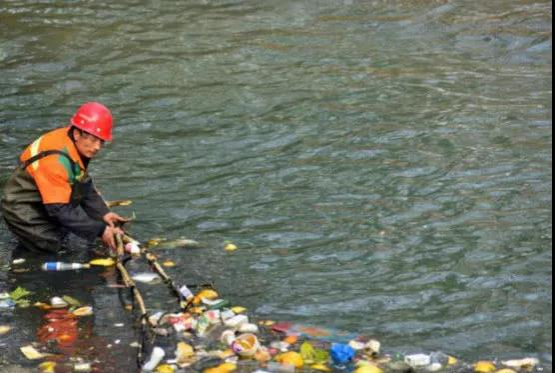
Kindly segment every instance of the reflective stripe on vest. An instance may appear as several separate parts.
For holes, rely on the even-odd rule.
[[[42,136],[35,140],[31,146],[30,151],[30,158],[28,159],[32,159],[37,156],[41,140],[42,140]],[[37,159],[37,162],[31,162],[33,170],[37,170],[39,166],[39,163]]]

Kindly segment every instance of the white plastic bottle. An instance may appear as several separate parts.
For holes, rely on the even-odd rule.
[[[42,265],[42,270],[47,271],[60,271],[71,270],[86,269],[91,268],[89,264],[74,263],[56,262],[47,262]]]

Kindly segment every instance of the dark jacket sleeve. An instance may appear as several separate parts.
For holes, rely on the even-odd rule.
[[[89,179],[88,184],[86,188],[87,192],[82,201],[81,204],[86,213],[93,218],[98,220],[102,220],[103,216],[110,212],[110,210],[103,199],[100,195],[93,183],[92,179]]]
[[[91,240],[102,235],[106,227],[106,223],[94,219],[89,216],[81,206],[73,206],[70,204],[46,204],[45,207],[49,216],[58,222],[62,226],[79,236]]]

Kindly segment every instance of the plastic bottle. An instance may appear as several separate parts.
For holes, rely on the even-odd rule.
[[[42,270],[47,271],[60,271],[71,270],[86,269],[91,268],[89,264],[76,263],[54,262],[47,262],[42,265]]]
[[[405,360],[404,358],[405,363],[414,368],[427,366],[431,364],[431,359],[429,355],[423,354],[412,354],[414,355],[409,355],[405,356]]]
[[[141,251],[138,243],[134,242],[130,242],[125,245],[125,251],[133,255],[137,255],[141,253]]]
[[[194,295],[190,289],[185,285],[183,285],[179,290],[180,292],[185,298],[188,301],[195,297],[194,296]]]
[[[149,361],[148,361],[143,365],[142,370],[146,372],[148,372],[152,371],[157,367],[164,357],[165,356],[165,352],[162,348],[158,347],[154,347],[151,355]]]

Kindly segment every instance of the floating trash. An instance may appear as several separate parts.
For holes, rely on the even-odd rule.
[[[92,371],[92,367],[91,363],[76,363],[73,368],[75,372],[90,372]]]
[[[478,361],[474,366],[474,372],[479,373],[490,373],[495,371],[496,367],[494,363],[489,361]]]
[[[136,274],[131,277],[134,281],[142,283],[157,283],[161,282],[161,278],[156,274],[154,273],[138,273],[140,274]]]
[[[0,328],[0,336],[8,333],[12,330],[12,327],[4,325],[1,325]]]
[[[20,348],[20,350],[27,359],[31,360],[35,360],[44,358],[50,356],[52,356],[52,354],[44,353],[38,351],[35,347],[31,345],[27,345]]]
[[[12,261],[12,265],[20,265],[25,263],[26,261],[26,259],[22,258],[17,258]]]
[[[66,302],[63,298],[57,297],[53,297],[52,299],[51,297],[50,303],[51,307],[55,309],[58,308],[65,308],[69,306],[68,302]]]
[[[66,302],[71,306],[74,307],[79,307],[81,306],[81,302],[74,298],[70,296],[65,295],[61,298]]]
[[[194,350],[192,346],[184,342],[179,342],[176,351],[175,350],[176,360],[178,365],[182,365],[190,363],[196,359],[196,356]]]
[[[411,354],[413,355],[409,355],[405,356],[404,360],[406,364],[414,368],[422,367],[427,366],[431,364],[431,359],[429,355],[425,354]]]
[[[13,300],[9,299],[2,299],[4,300],[0,300],[0,310],[11,310],[15,308],[16,304]]]
[[[348,363],[352,361],[356,354],[356,352],[353,348],[348,345],[342,344],[333,344],[331,348],[330,353],[332,359],[335,364],[339,365],[343,365]]]
[[[159,347],[154,347],[151,355],[149,360],[142,367],[143,371],[150,372],[154,370],[160,363],[164,357],[165,353],[163,349]]]
[[[42,363],[38,366],[38,367],[41,372],[42,373],[55,373],[55,368],[56,370],[57,363],[52,361],[46,361]]]
[[[291,352],[286,352],[277,356],[276,361],[283,365],[290,365],[296,368],[302,368],[304,365],[304,361],[301,354],[300,353],[289,351]]]
[[[236,251],[238,248],[235,244],[231,243],[226,243],[224,247],[224,250],[229,252]]]
[[[107,201],[106,203],[109,208],[123,206],[128,206],[134,203],[133,202],[132,200],[116,200],[114,201]]]
[[[41,266],[42,270],[47,271],[58,271],[75,270],[86,269],[90,268],[90,264],[84,263],[76,263],[54,262],[46,262]]]
[[[211,289],[203,289],[194,297],[193,304],[198,305],[205,300],[214,300],[218,298],[219,296],[217,292]]]
[[[156,369],[156,373],[173,373],[176,371],[176,367],[175,369],[174,366],[167,364],[161,364],[163,365],[159,365]]]
[[[165,249],[175,249],[182,248],[180,249],[196,248],[200,248],[203,246],[199,242],[194,240],[185,238],[181,238],[174,240],[168,240],[160,238],[150,239],[147,244],[148,248]]]
[[[0,301],[0,309],[5,308],[9,309],[14,307],[12,304],[16,305],[23,308],[25,307],[29,307],[31,304],[27,297],[33,293],[21,287],[17,287],[17,288],[8,294],[8,299],[4,298],[4,300]],[[2,306],[2,302],[6,302],[3,304]]]
[[[439,351],[427,353],[391,356],[383,352],[381,344],[378,340],[327,328],[309,326],[283,322],[264,321],[252,322],[243,307],[235,306],[207,285],[200,285],[200,290],[195,294],[188,286],[176,287],[157,261],[157,257],[138,243],[137,247],[146,258],[153,272],[140,273],[130,276],[122,265],[118,264],[121,277],[135,298],[134,306],[126,305],[126,309],[138,311],[144,334],[142,338],[150,336],[150,343],[155,343],[146,362],[141,362],[142,372],[171,373],[185,371],[209,373],[227,373],[232,371],[286,373],[341,370],[345,372],[366,373],[401,372],[414,371],[420,373],[431,372],[522,373],[540,372],[534,369],[540,362],[532,358],[499,362],[482,361],[473,365],[461,363],[455,358]],[[49,346],[53,340],[60,347],[68,346],[76,340],[79,329],[77,325],[80,317],[91,315],[93,311],[92,307],[79,305],[65,297],[60,298],[66,305],[58,309],[63,304],[53,297],[49,305],[41,304],[40,308],[49,311],[44,317],[47,322],[38,333],[39,340]],[[164,282],[178,299],[179,310],[153,310],[147,308],[138,288],[125,278],[144,283]],[[141,343],[134,342],[130,345],[142,353],[147,353],[149,345],[146,339],[141,339]],[[77,360],[83,365],[82,372],[95,370],[87,362]],[[157,245],[173,242],[160,240]],[[117,345],[121,342],[117,340],[107,348]],[[38,350],[34,356],[43,356]],[[9,296],[3,301],[13,301]]]
[[[502,361],[502,364],[508,367],[515,368],[519,369],[524,368],[524,369],[533,368],[539,364],[539,360],[535,358],[523,358],[525,359],[515,360]]]
[[[243,334],[238,337],[233,341],[231,345],[231,349],[237,354],[242,357],[250,357],[254,356],[260,347],[260,344],[256,335],[248,333],[250,334]]]
[[[95,266],[100,266],[107,267],[114,266],[116,263],[114,259],[110,258],[98,258],[100,259],[95,259],[90,261],[89,264]]]
[[[376,366],[371,364],[367,364],[369,365],[364,365],[360,367],[359,367],[353,372],[356,373],[383,373],[383,370]]]
[[[83,306],[85,307],[81,307],[73,311],[72,314],[76,316],[81,317],[93,315],[93,308],[90,306]]]

